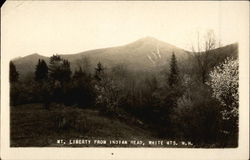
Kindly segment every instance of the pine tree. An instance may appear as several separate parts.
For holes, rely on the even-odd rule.
[[[71,74],[70,63],[69,61],[62,58],[58,55],[52,55],[54,56],[50,57],[49,68],[49,77],[51,84],[50,82],[51,92],[51,100],[49,101],[59,102],[57,103],[65,102],[66,98],[65,93],[67,93],[68,87],[68,83],[71,79]]]
[[[38,63],[36,66],[35,75],[35,80],[38,81],[44,80],[48,79],[48,67],[45,61],[44,60],[40,60],[39,58]]]
[[[53,55],[54,56],[50,57],[49,73],[49,77],[54,80],[57,81],[62,82],[60,83],[67,81],[69,81],[71,78],[71,72],[72,74],[70,67],[70,62],[67,60],[62,59],[61,57],[57,55]]]
[[[178,72],[177,61],[174,53],[173,53],[171,58],[170,67],[170,72],[169,76],[168,81],[169,86],[172,87],[176,85],[177,83],[178,85]]]
[[[63,60],[62,67],[62,71],[61,69],[62,73],[62,80],[65,81],[69,81],[71,79],[71,75],[72,73],[70,67],[70,62],[67,60]]]
[[[9,67],[10,70],[9,71],[10,76],[9,74],[9,79],[11,83],[13,83],[17,82],[19,77],[19,73],[18,73],[14,64],[11,60],[9,65],[10,69]]]
[[[85,72],[83,70],[80,66],[79,69],[77,69],[72,77],[72,82],[71,80],[70,88],[66,94],[67,100],[68,100],[67,103],[70,104],[76,104],[82,107],[89,106],[93,105],[95,102],[95,91],[91,83],[91,75],[89,75]]]
[[[102,77],[104,73],[104,68],[100,62],[96,65],[98,66],[95,68],[95,79],[99,81],[103,80],[102,79]]]
[[[49,69],[49,77],[54,80],[58,80],[60,76],[59,75],[60,68],[61,62],[62,60],[60,56],[54,55],[51,57],[50,56]]]

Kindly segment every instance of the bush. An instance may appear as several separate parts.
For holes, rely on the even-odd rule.
[[[25,83],[20,82],[13,84],[10,85],[10,105],[17,105],[31,103],[37,102],[41,102],[41,97],[40,93],[41,91],[38,87],[38,86],[35,81],[31,81],[29,82],[23,82]]]
[[[204,143],[208,144],[212,144],[219,140],[218,135],[219,137],[220,116],[220,112],[219,103],[215,99],[211,98],[211,94],[209,88],[202,84],[196,87],[192,86],[191,90],[187,91],[184,95],[177,100],[177,106],[174,111],[171,117],[171,120],[175,126],[174,130],[178,137],[185,139],[190,140],[194,143],[200,144]]]
[[[82,116],[80,117],[78,112],[76,111],[72,111],[65,109],[65,106],[61,105],[60,104],[60,108],[62,108],[62,111],[58,112],[54,112],[54,128],[55,128],[57,132],[61,132],[68,131],[66,132],[75,131],[82,133],[88,132],[91,128],[92,127],[87,124],[87,118]]]

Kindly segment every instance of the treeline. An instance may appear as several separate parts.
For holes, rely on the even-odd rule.
[[[50,103],[64,103],[67,105],[76,105],[85,106],[92,105],[95,100],[94,90],[91,85],[92,81],[92,75],[80,67],[73,74],[70,68],[70,61],[63,59],[60,56],[54,55],[50,58],[49,64],[48,66],[44,60],[39,60],[36,66],[34,76],[29,77],[21,81],[18,80],[19,75],[13,62],[10,62],[10,79],[11,87],[10,98],[11,96],[10,103],[12,105],[31,103],[35,103],[39,102],[44,104],[47,109],[50,105]]]
[[[71,71],[69,61],[57,55],[51,56],[48,66],[44,60],[39,60],[34,74],[34,78],[30,78],[23,81],[18,80],[18,73],[13,62],[10,62],[10,106],[29,103],[43,103],[46,109],[52,108],[54,103],[62,103],[66,105],[75,105],[84,108],[95,108],[100,110],[100,113],[115,118],[120,118],[129,122],[133,122],[143,127],[155,132],[155,136],[161,138],[167,138],[183,140],[190,140],[195,144],[199,144],[199,146],[219,146],[217,147],[237,146],[238,130],[238,105],[237,98],[238,90],[237,86],[238,82],[238,75],[237,60],[233,59],[227,59],[221,66],[214,69],[204,63],[208,63],[206,57],[202,57],[205,53],[193,56],[188,67],[179,64],[174,52],[171,58],[170,65],[161,71],[155,73],[145,72],[135,72],[128,70],[125,65],[117,65],[111,68],[106,68],[100,61],[96,66],[93,73],[89,67],[89,59],[86,57],[74,72]],[[234,78],[232,83],[224,83],[227,78]],[[223,91],[226,87],[228,92]]]

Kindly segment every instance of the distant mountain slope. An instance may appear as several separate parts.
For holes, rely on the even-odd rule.
[[[84,56],[88,57],[92,63],[91,67],[94,68],[96,64],[100,61],[104,65],[107,67],[111,67],[117,64],[123,64],[127,66],[131,70],[142,70],[146,71],[154,69],[160,67],[164,65],[170,61],[170,57],[172,54],[174,52],[180,64],[187,56],[189,51],[187,51],[151,37],[146,37],[133,42],[122,46],[106,48],[91,50],[74,54],[60,55],[62,58],[67,59],[71,62],[72,70],[76,67],[77,60],[81,59]],[[49,60],[49,57],[42,56],[38,54],[33,54],[22,58],[14,59],[13,61],[17,68],[22,78],[29,73],[33,73],[35,70],[35,66],[39,59],[44,59],[48,64]],[[216,53],[227,54],[236,54],[234,53],[228,52],[235,49],[233,48],[237,48],[237,44],[233,44],[220,48],[221,49],[216,49]]]
[[[145,37],[129,44],[121,46],[115,47],[105,48],[92,50],[79,53],[76,54],[60,55],[63,58],[68,59],[71,63],[72,68],[74,69],[76,65],[76,61],[85,56],[86,56],[91,60],[92,64],[92,69],[99,61],[107,67],[113,66],[113,65],[121,63],[127,65],[129,69],[138,70],[149,70],[156,66],[159,66],[165,64],[167,60],[171,55],[173,51],[178,57],[185,56],[186,52],[182,49],[176,47],[167,43],[163,42],[151,37]],[[26,75],[27,73],[34,72],[38,59],[44,59],[47,63],[50,57],[45,57],[37,54],[33,54],[22,58],[14,59],[14,63],[17,67],[17,69],[21,75]]]
[[[62,55],[62,57],[67,59],[72,62],[82,57],[82,56],[86,56],[90,58],[95,65],[100,60],[104,65],[109,66],[122,63],[127,65],[130,69],[141,70],[147,70],[155,66],[160,65],[166,63],[166,59],[174,52],[178,57],[183,56],[187,53],[182,49],[178,48],[174,46],[151,37],[146,37],[129,44],[121,46],[108,48],[94,50],[83,52],[77,54],[71,55]]]
[[[215,67],[216,66],[220,63],[224,62],[224,61],[226,57],[230,57],[237,58],[238,56],[238,44],[236,43],[229,45],[219,48],[216,49],[210,52],[209,60],[211,63],[211,67]]]
[[[35,67],[38,62],[39,59],[42,59],[46,61],[47,63],[49,59],[49,57],[47,57],[40,55],[36,53],[23,57],[14,59],[13,61],[16,66],[16,68],[20,75],[20,78],[26,77],[24,76],[27,75],[27,74],[32,72],[32,74],[35,70]]]

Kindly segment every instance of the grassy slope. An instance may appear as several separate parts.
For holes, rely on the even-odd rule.
[[[23,105],[11,107],[11,147],[22,147],[27,146],[31,147],[36,146],[56,146],[56,139],[75,139],[79,138],[90,139],[113,139],[117,140],[121,139],[130,140],[138,140],[153,139],[150,132],[140,128],[136,126],[126,124],[118,120],[111,119],[100,115],[98,111],[86,109],[80,109],[75,107],[57,106],[55,105],[50,107],[50,110],[44,109],[43,105],[39,104],[26,104],[28,105]],[[58,123],[62,121],[62,117],[64,117],[66,123],[68,123],[65,128],[60,128]]]

